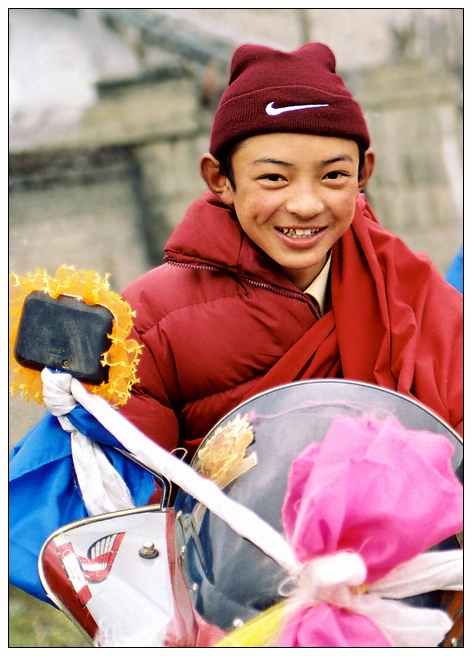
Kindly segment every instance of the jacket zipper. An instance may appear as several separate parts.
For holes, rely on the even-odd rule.
[[[246,280],[250,284],[257,287],[263,288],[283,296],[304,302],[308,305],[315,316],[319,319],[321,316],[319,308],[317,304],[310,296],[301,292],[299,293],[293,292],[259,281],[257,281],[247,276],[241,274],[237,274],[242,279]]]
[[[319,319],[321,316],[318,306],[310,296],[306,294],[293,292],[255,279],[240,273],[234,273],[221,267],[206,265],[194,262],[190,263],[178,262],[167,258],[166,262],[174,266],[193,269],[197,269],[217,272],[220,271],[226,271],[233,274],[235,277],[245,281],[253,286],[265,289],[274,293],[290,298],[302,301],[308,305],[315,316]]]

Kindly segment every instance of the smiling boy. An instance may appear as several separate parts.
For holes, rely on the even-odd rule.
[[[214,117],[209,152],[201,159],[201,172],[210,190],[194,202],[166,245],[165,263],[132,283],[123,294],[136,312],[134,337],[144,345],[138,373],[140,381],[122,412],[150,437],[169,449],[184,447],[190,457],[213,425],[243,400],[256,393],[293,380],[334,377],[372,383],[414,397],[460,431],[462,416],[462,296],[440,277],[427,258],[413,254],[403,243],[379,225],[362,193],[373,171],[374,157],[363,113],[335,71],[335,57],[326,45],[309,44],[291,54],[252,44],[240,47],[234,54],[229,83]]]

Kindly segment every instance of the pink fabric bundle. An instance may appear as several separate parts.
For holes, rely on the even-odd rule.
[[[320,588],[313,584],[309,592],[298,593],[298,600],[277,646],[392,646],[392,638],[365,614],[352,612],[358,600],[363,603],[373,596],[357,593],[355,586],[363,584],[362,591],[368,590],[402,563],[406,563],[461,529],[463,520],[463,488],[452,470],[451,461],[453,446],[445,436],[422,431],[408,431],[393,417],[382,423],[370,418],[360,419],[340,415],[332,423],[323,442],[310,445],[292,464],[283,511],[284,529],[300,562],[306,564],[333,554],[355,554],[366,569],[354,586],[351,582]],[[386,604],[402,606],[401,602],[386,601],[376,596],[389,614]],[[343,595],[348,595],[355,602],[343,603]]]

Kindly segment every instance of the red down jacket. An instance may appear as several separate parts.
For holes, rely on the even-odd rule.
[[[274,386],[304,378],[340,377],[376,384],[417,398],[460,432],[462,417],[462,295],[444,280],[424,256],[414,255],[402,242],[378,224],[364,196],[360,194],[352,226],[333,248],[330,288],[332,306],[320,320],[311,298],[298,290],[273,261],[247,239],[230,209],[224,206],[209,192],[194,202],[166,245],[166,263],[137,279],[122,294],[136,312],[134,337],[144,345],[138,369],[139,380],[128,403],[121,410],[141,431],[169,450],[184,446],[190,458],[208,431],[227,413],[247,397]]]

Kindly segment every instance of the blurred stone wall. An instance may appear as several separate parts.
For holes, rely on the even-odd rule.
[[[110,284],[117,291],[162,259],[162,248],[171,230],[181,218],[185,208],[203,190],[198,161],[208,142],[208,121],[202,128],[198,110],[195,82],[182,72],[178,78],[150,79],[146,76],[101,86],[99,102],[85,111],[78,129],[60,133],[33,151],[10,152],[9,219],[10,266],[17,274],[26,275],[38,268],[46,268],[50,275],[63,264],[111,274]]]
[[[462,93],[458,82],[430,63],[407,61],[397,65],[377,67],[357,80],[354,93],[364,110],[371,135],[373,148],[376,154],[376,164],[373,176],[367,188],[368,198],[382,225],[402,238],[413,251],[426,253],[441,273],[445,274],[463,239]]]
[[[10,174],[10,267],[18,274],[23,275],[45,268],[51,276],[62,265],[88,270],[97,268],[101,275],[110,274],[114,289],[121,289],[131,280],[142,273],[146,265],[146,251],[140,229],[140,209],[133,187],[134,165],[126,152],[110,152],[102,155],[101,162],[92,161],[91,156],[68,153],[35,156],[35,180],[25,175],[23,158],[16,158],[16,162],[23,170]]]

